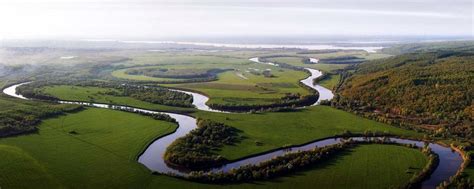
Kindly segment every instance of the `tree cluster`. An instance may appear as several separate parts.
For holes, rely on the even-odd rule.
[[[166,162],[170,165],[193,170],[194,169],[200,169],[217,166],[228,161],[223,157],[213,152],[225,145],[231,145],[239,141],[241,138],[238,130],[234,128],[221,123],[209,120],[198,119],[198,128],[193,130],[185,136],[174,141],[167,149],[164,157]]]

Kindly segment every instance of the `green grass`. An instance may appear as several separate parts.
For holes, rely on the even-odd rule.
[[[349,152],[331,159],[324,163],[315,166],[311,169],[295,175],[274,180],[271,184],[264,183],[273,188],[313,188],[317,186],[317,188],[329,188],[333,189],[344,188],[358,189],[383,188],[398,188],[407,182],[411,177],[422,169],[427,164],[427,157],[422,154],[419,150],[398,146],[388,145],[370,144],[372,145],[362,145],[357,147]]]
[[[206,119],[212,119],[216,121],[222,122],[242,130],[246,139],[234,146],[226,146],[219,153],[229,159],[237,159],[249,155],[262,152],[284,146],[290,144],[299,144],[318,139],[329,137],[343,133],[346,130],[356,133],[362,134],[367,130],[383,132],[389,132],[397,135],[416,136],[421,136],[421,134],[362,118],[352,114],[326,106],[317,106],[294,112],[267,113],[259,114],[225,114],[199,111],[192,115]],[[86,88],[74,87],[75,89],[65,86],[46,88],[45,91],[52,89],[64,92],[55,92],[54,94],[62,99],[88,101],[87,97],[87,93],[75,93],[76,90],[81,92],[88,91],[94,94],[106,89],[92,88]],[[150,108],[149,106],[143,105],[130,100],[119,101],[113,100],[122,104],[146,108]],[[263,143],[263,145],[255,145],[256,141]],[[104,97],[103,102],[109,99]]]
[[[334,89],[335,86],[339,83],[340,79],[340,75],[337,75],[331,74],[327,76],[328,77],[318,83],[320,85],[326,88],[331,90]]]
[[[29,161],[15,161],[21,165],[8,167],[2,171],[2,176],[7,173],[13,177],[7,180],[24,182],[20,180],[42,176],[46,178],[50,175],[63,185],[73,188],[109,188],[122,187],[133,184],[139,184],[134,182],[146,177],[149,172],[138,164],[135,159],[148,143],[158,136],[171,132],[177,127],[173,124],[157,120],[147,117],[125,112],[94,108],[85,110],[77,113],[46,120],[40,126],[40,133],[0,139],[1,146],[8,145],[22,150],[10,150],[9,156],[20,158]],[[40,179],[31,181],[30,186],[42,186],[50,183],[52,187],[55,182]],[[37,170],[22,172],[25,174],[17,174],[17,168],[23,167]],[[0,162],[11,161],[2,156]],[[74,135],[67,133],[73,130],[79,134]]]
[[[303,67],[312,68],[323,71],[324,72],[330,72],[338,69],[342,69],[348,66],[350,64],[324,64],[320,63],[312,64],[304,64],[302,61],[302,57],[276,57],[274,58],[268,58],[269,61],[272,61],[286,63],[291,65]]]
[[[243,60],[245,64],[202,63],[198,64],[186,64],[153,66],[145,66],[148,68],[154,68],[183,69],[191,66],[195,69],[208,69],[212,68],[233,69],[235,70],[218,74],[218,80],[210,82],[175,84],[163,84],[163,86],[178,88],[195,90],[204,93],[210,97],[210,103],[226,104],[230,103],[251,104],[270,104],[275,102],[287,93],[292,93],[309,94],[309,91],[298,85],[299,80],[306,78],[308,74],[304,72],[284,69],[262,64],[252,63],[247,60]],[[164,78],[158,78],[141,75],[127,75],[125,72],[129,69],[137,69],[135,68],[117,70],[111,73],[113,76],[124,79],[158,81],[171,81],[174,79]],[[252,74],[251,72],[256,72],[260,73],[269,68],[275,77],[268,78],[261,75]]]
[[[262,75],[255,75],[242,70],[236,72],[232,71],[219,74],[218,81],[202,83],[193,83],[173,85],[165,85],[168,86],[199,91],[204,93],[210,97],[210,103],[218,103],[222,104],[231,103],[256,104],[269,104],[274,102],[278,99],[282,97],[287,93],[299,93],[303,95],[309,94],[309,91],[299,86],[298,81],[307,77],[307,73],[303,72],[284,69],[280,69],[272,67],[270,68],[259,65],[249,66],[261,70],[268,69],[272,69],[272,74],[276,77],[267,78]],[[240,73],[243,77],[239,77]]]
[[[364,51],[342,51],[334,53],[314,54],[299,54],[300,57],[281,57],[269,58],[268,60],[272,61],[281,62],[297,66],[303,67],[307,67],[316,69],[320,70],[324,72],[331,72],[338,69],[342,69],[346,67],[351,64],[326,64],[322,63],[310,64],[304,64],[302,61],[303,57],[309,57],[321,59],[322,58],[332,58],[342,56],[354,56],[368,60],[380,59],[383,58],[390,57],[391,55],[379,53],[367,53]]]
[[[370,120],[339,110],[325,106],[315,106],[296,112],[283,112],[256,114],[227,114],[207,112],[198,112],[193,115],[200,118],[211,119],[217,121],[222,122],[241,130],[245,139],[233,146],[226,146],[218,153],[229,159],[237,159],[247,155],[259,153],[288,145],[293,145],[302,144],[314,140],[321,139],[341,134],[346,130],[356,134],[363,134],[366,130],[384,132],[388,132],[392,134],[406,136],[419,137],[422,135],[413,131],[406,130]],[[256,141],[263,143],[262,145],[256,145]]]
[[[135,161],[136,157],[153,138],[170,132],[175,128],[173,124],[130,113],[103,109],[90,108],[80,112],[46,120],[39,127],[40,133],[0,139],[0,164],[10,166],[2,166],[0,177],[2,188],[56,188],[60,187],[67,188],[215,188],[287,188],[316,186],[339,187],[345,187],[349,186],[371,188],[385,188],[390,185],[396,185],[406,182],[409,177],[405,171],[410,167],[421,167],[424,163],[422,154],[412,149],[394,146],[366,145],[357,148],[334,159],[305,171],[270,181],[229,185],[213,185],[194,183],[161,175],[152,175],[150,171]],[[286,137],[279,135],[275,140],[286,141]],[[282,125],[274,125],[272,131],[279,130]],[[67,133],[73,130],[79,134],[73,135]],[[277,135],[282,133],[273,133]]]
[[[286,93],[293,93],[308,94],[308,91],[298,85],[298,81],[308,76],[304,72],[278,68],[268,65],[254,63],[248,60],[248,58],[261,55],[265,56],[274,54],[278,52],[243,52],[228,52],[210,53],[205,55],[197,53],[184,54],[160,53],[147,53],[134,55],[133,60],[125,65],[132,67],[113,71],[111,75],[117,78],[133,80],[150,81],[179,81],[183,79],[160,78],[141,75],[130,75],[126,74],[126,70],[144,68],[169,69],[210,69],[215,68],[228,69],[232,69],[236,70],[218,74],[218,81],[199,83],[173,84],[167,84],[163,86],[167,86],[198,91],[204,93],[210,97],[210,103],[225,104],[270,104],[275,102]],[[353,55],[368,59],[373,59],[385,57],[387,55],[379,54],[367,53],[363,51],[340,51],[342,52],[310,55],[312,54],[298,55],[302,57],[283,57],[269,58],[272,60],[286,63],[298,66],[314,68],[327,72],[345,68],[348,64],[305,64],[301,61],[303,56],[322,58]],[[249,72],[255,69],[262,71],[266,69],[271,69],[275,78],[267,78],[261,75],[255,75]],[[328,81],[324,81],[321,85],[331,88],[338,82],[338,78],[332,77]],[[294,52],[280,52],[291,56],[295,56]]]
[[[0,154],[2,154],[0,164],[0,186],[6,188],[46,188],[51,187],[58,188],[60,185],[37,160],[32,157],[27,153],[20,148],[12,146],[0,145]]]
[[[227,114],[207,112],[200,111],[193,114],[194,116],[206,119],[210,119],[224,123],[242,130],[245,138],[242,142],[233,146],[226,146],[218,153],[229,159],[237,159],[249,155],[266,151],[284,146],[290,144],[299,144],[340,134],[347,130],[356,133],[362,134],[367,130],[383,132],[388,132],[392,134],[410,136],[421,136],[421,134],[365,119],[349,113],[326,106],[317,106],[294,112],[267,113],[259,114]],[[85,91],[95,94],[106,89],[92,88],[86,88],[74,87],[75,89],[65,86],[46,88],[45,91],[52,89],[58,90],[54,94],[63,99],[88,101],[87,93],[83,93]],[[149,107],[130,100],[118,101],[122,104],[145,108]],[[263,145],[256,145],[256,141],[263,143]],[[101,101],[106,101],[110,99],[104,97]],[[73,92],[77,90],[81,93]]]
[[[129,97],[124,97],[108,95],[103,94],[104,92],[116,89],[110,89],[95,87],[86,87],[72,86],[61,85],[57,86],[48,86],[41,89],[44,93],[49,94],[58,98],[62,100],[77,101],[96,102],[100,103],[117,104],[143,108],[153,110],[163,111],[184,112],[189,112],[195,110],[192,108],[185,108],[169,106],[151,103],[143,101]]]

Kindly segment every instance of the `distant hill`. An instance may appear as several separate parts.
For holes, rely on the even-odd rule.
[[[363,63],[357,66],[352,70],[348,70],[343,77],[342,83],[338,86],[336,98],[332,102],[333,106],[351,111],[381,121],[404,127],[408,127],[428,131],[437,136],[455,136],[472,139],[472,127],[474,123],[474,45],[453,49],[426,50]]]

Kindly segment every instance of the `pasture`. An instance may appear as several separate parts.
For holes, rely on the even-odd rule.
[[[123,96],[116,96],[104,94],[108,91],[113,91],[117,89],[93,87],[70,86],[66,85],[55,85],[41,88],[42,92],[56,97],[62,100],[73,101],[78,101],[91,102],[113,104],[126,105],[134,107],[138,107],[151,110],[161,111],[184,112],[188,112],[195,110],[192,108],[186,108],[156,104],[139,100],[131,97]]]
[[[319,164],[293,175],[273,180],[229,185],[212,185],[195,183],[162,175],[153,175],[144,167],[135,161],[137,156],[145,146],[155,138],[173,131],[175,127],[173,124],[130,113],[103,109],[89,108],[80,112],[45,120],[39,127],[41,132],[34,134],[4,138],[0,139],[0,150],[4,155],[0,156],[1,168],[3,173],[9,173],[0,175],[0,181],[2,188],[100,188],[108,187],[119,188],[154,188],[158,187],[173,188],[289,188],[319,185],[336,188],[351,186],[358,188],[379,188],[383,186],[397,186],[408,181],[412,173],[406,171],[411,167],[415,171],[425,163],[424,156],[418,151],[402,147],[386,145],[363,145],[326,162]],[[286,137],[282,137],[276,140],[285,141]],[[73,130],[77,134],[70,134]],[[277,135],[282,133],[272,133]]]

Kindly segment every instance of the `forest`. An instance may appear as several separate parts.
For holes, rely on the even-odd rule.
[[[367,62],[347,70],[343,75],[344,80],[338,87],[336,96],[332,102],[332,106],[350,111],[373,119],[394,125],[424,131],[438,137],[459,137],[471,140],[473,139],[472,127],[474,122],[474,86],[474,50],[448,50],[410,53],[389,58]]]

